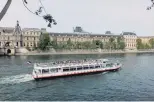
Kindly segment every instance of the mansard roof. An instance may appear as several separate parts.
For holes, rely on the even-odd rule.
[[[133,32],[123,32],[122,35],[137,35]]]
[[[7,33],[13,33],[14,32],[14,28],[12,27],[0,27],[0,32]]]
[[[42,31],[38,28],[23,28],[22,30],[23,32],[32,31]]]
[[[49,33],[52,37],[52,35],[55,36],[84,36],[95,37],[98,36],[96,37],[106,36],[110,37],[115,36],[122,36],[122,35],[108,34],[99,34],[85,33],[55,33],[51,32],[53,33]]]

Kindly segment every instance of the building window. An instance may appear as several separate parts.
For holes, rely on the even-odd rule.
[[[18,42],[17,41],[16,46],[18,46]]]

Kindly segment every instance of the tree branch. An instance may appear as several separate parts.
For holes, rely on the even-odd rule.
[[[12,1],[13,0],[8,0],[6,4],[5,5],[5,6],[2,10],[0,14],[0,22],[2,18],[3,18],[7,11],[10,6],[10,5]]]

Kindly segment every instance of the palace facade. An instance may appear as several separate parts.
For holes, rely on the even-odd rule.
[[[122,32],[123,38],[124,38],[125,46],[125,50],[137,50],[137,44],[136,39],[137,41],[137,35],[135,33],[131,32]]]
[[[114,38],[115,42],[117,42],[117,40],[119,37],[124,41],[126,48],[125,46],[125,50],[136,50],[136,45],[137,35],[135,33],[131,32],[123,32],[120,34],[98,34],[82,33],[49,33],[51,38],[51,40],[55,39],[58,41],[56,42],[61,42],[66,43],[69,39],[74,42],[83,42],[88,41],[92,42],[94,40],[99,40],[103,42],[104,44],[108,43],[110,38]]]
[[[4,50],[3,52],[7,53],[12,52],[10,53],[14,53],[18,52],[14,49],[23,48],[27,48],[28,50],[32,50],[36,47],[37,49],[40,37],[41,34],[46,33],[46,29],[30,28],[25,28],[21,29],[18,20],[15,28],[11,27],[0,27],[0,45],[1,53],[3,49]],[[136,50],[136,42],[137,38],[138,38],[136,34],[132,32],[123,32],[119,34],[105,33],[107,34],[95,34],[84,32],[76,32],[72,33],[49,33],[51,40],[56,39],[59,44],[61,42],[66,44],[69,39],[73,42],[83,42],[87,41],[91,42],[95,40],[99,40],[103,42],[104,44],[107,43],[108,43],[110,38],[114,38],[114,41],[117,42],[117,39],[120,38],[125,42],[125,49],[128,50]],[[150,39],[148,38],[147,38],[148,40]]]
[[[83,33],[49,33],[50,35],[51,40],[56,39],[58,43],[59,42],[67,42],[69,39],[74,42],[81,42],[90,41],[91,42],[95,40],[99,40],[105,43],[105,42],[109,42],[110,37],[111,38],[115,38],[115,42],[117,42],[117,39],[118,37],[123,38],[123,36],[122,35],[118,35],[110,34],[109,35],[105,34],[97,34]]]
[[[144,45],[146,44],[150,45],[149,41],[151,40],[149,39],[154,39],[154,36],[138,36],[138,39],[142,39],[141,40]]]
[[[18,21],[17,22],[17,23],[15,27],[16,28],[10,27],[0,27],[0,50],[1,54],[2,52],[6,54],[10,53],[14,54],[12,53],[16,53],[16,50],[17,52],[19,48],[26,48],[30,50],[34,49],[33,48],[38,46],[39,38],[41,34],[41,30],[37,28],[25,28],[21,29],[21,28]]]

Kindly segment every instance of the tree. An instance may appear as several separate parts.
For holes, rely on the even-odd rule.
[[[51,43],[52,47],[55,49],[59,48],[58,47],[57,38],[56,38],[52,40]]]
[[[69,38],[67,42],[67,47],[68,49],[72,49],[73,45],[73,44],[70,38]]]
[[[154,39],[152,37],[149,41],[151,48],[154,48]]]
[[[91,47],[91,43],[88,41],[84,41],[86,42],[82,42],[82,48],[85,49],[89,49]]]
[[[39,40],[38,48],[43,51],[45,51],[49,50],[49,48],[51,45],[51,41],[49,35],[50,34],[45,33],[47,34],[42,34],[40,37],[40,42]]]
[[[150,46],[146,43],[144,46],[145,49],[150,49]]]
[[[56,19],[52,19],[54,18],[49,14],[46,12],[45,8],[42,3],[41,0],[39,0],[39,1],[41,5],[41,7],[39,7],[39,9],[34,12],[30,10],[27,6],[28,4],[27,0],[22,0],[23,4],[27,10],[31,12],[31,13],[36,15],[40,17],[43,17],[46,22],[48,22],[48,27],[51,27],[52,22],[55,26],[57,24],[55,20]],[[7,0],[7,2],[4,7],[0,13],[0,22],[1,20],[4,16],[6,13],[12,2],[12,0]],[[42,8],[46,14],[47,15],[41,15],[42,11]]]
[[[122,38],[120,37],[117,38],[117,43],[120,43],[122,40]]]
[[[114,43],[115,39],[111,37],[109,40],[110,51],[112,49],[114,49],[114,45],[115,41]]]
[[[119,45],[120,45],[118,49],[122,49],[121,50],[125,49],[125,43],[124,42],[120,42]]]
[[[74,47],[77,49],[81,49],[81,44],[82,46],[81,42],[76,42]]]
[[[136,41],[137,41],[137,49],[144,49],[144,44],[143,44],[141,39],[138,38]]]
[[[104,47],[104,49],[110,49],[110,43],[109,42],[105,42]]]
[[[92,42],[96,49],[97,48],[101,48],[102,49],[103,48],[103,44],[102,41],[98,40],[93,40],[93,42]]]
[[[116,46],[117,44],[116,48],[119,49],[120,49],[120,45],[122,41],[123,41],[121,37],[118,37],[117,40]]]
[[[147,10],[151,10],[152,7],[154,7],[154,0],[151,0],[152,4],[151,6],[147,7]]]

